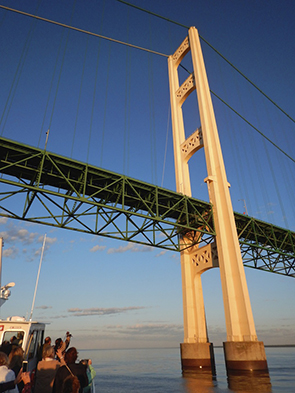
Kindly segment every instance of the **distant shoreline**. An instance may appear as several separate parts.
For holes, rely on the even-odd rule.
[[[295,344],[288,344],[282,345],[284,344],[280,345],[265,345],[265,347],[295,347]]]
[[[179,349],[179,347],[144,347],[140,348],[103,348],[79,349],[79,351],[87,351],[106,350],[138,350],[157,349]],[[295,344],[275,344],[271,345],[264,345],[265,348],[278,348],[295,347]],[[223,346],[221,345],[214,345],[214,348],[223,348]]]
[[[295,347],[295,344],[270,344],[268,345],[264,344],[264,347]],[[214,346],[214,348],[220,348],[224,347],[221,345],[217,345],[219,346]]]

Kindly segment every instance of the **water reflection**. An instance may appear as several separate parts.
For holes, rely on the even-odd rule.
[[[260,374],[252,375],[246,374],[248,375],[232,375],[228,376],[228,387],[230,391],[237,393],[272,393],[272,386],[270,380],[269,374]],[[183,376],[185,391],[188,393],[212,393],[218,391],[218,379],[212,378],[212,376],[200,375],[195,375],[191,374],[188,376]]]
[[[210,393],[214,392],[214,388],[216,387],[216,380],[212,378],[212,374],[208,375],[194,375],[192,374],[188,376],[183,376],[185,383],[184,387],[185,385],[186,392],[191,393]]]
[[[258,393],[256,392],[263,393],[272,393],[272,388],[269,375],[265,374],[247,375],[232,375],[228,376],[228,385],[229,389],[235,392],[244,393],[253,392]]]

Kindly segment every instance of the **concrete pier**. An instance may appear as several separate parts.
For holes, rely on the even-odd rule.
[[[213,343],[180,343],[181,356],[182,372],[184,376],[193,375],[202,375],[207,374],[210,376],[216,376],[215,360],[214,358]]]
[[[226,367],[228,375],[233,375],[246,373],[252,374],[256,373],[257,374],[261,373],[262,374],[269,373],[268,368],[266,356],[263,342],[259,341],[254,342],[252,341],[243,341],[241,342],[224,342],[223,344]]]

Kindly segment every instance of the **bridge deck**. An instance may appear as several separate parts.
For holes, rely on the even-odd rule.
[[[0,179],[0,215],[8,217],[40,223],[139,243],[178,251],[197,243],[204,244],[212,242],[215,236],[212,207],[210,203],[191,198],[175,192],[137,180],[43,150],[0,137],[0,171],[2,175]],[[244,264],[247,266],[295,277],[295,233],[245,215],[234,213]],[[183,242],[183,234],[188,234],[192,242]]]

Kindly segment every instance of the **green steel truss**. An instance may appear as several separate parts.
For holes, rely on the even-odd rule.
[[[0,216],[18,219],[137,243],[175,251],[180,251],[195,244],[205,245],[212,242],[215,237],[212,208],[211,204],[143,182],[33,147],[0,137]],[[245,266],[285,275],[295,277],[295,233],[235,212],[235,218],[243,259]]]

